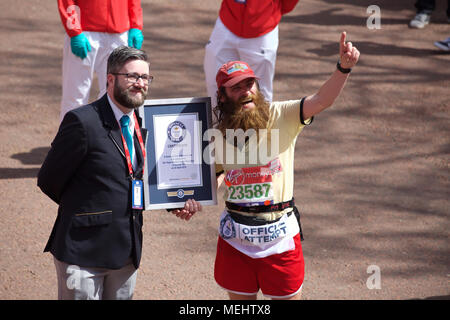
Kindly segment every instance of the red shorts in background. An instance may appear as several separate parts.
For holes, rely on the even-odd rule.
[[[304,262],[299,233],[294,237],[295,249],[263,258],[254,259],[235,249],[219,236],[218,240],[214,274],[216,282],[223,288],[228,291],[238,294],[247,295],[254,295],[261,289],[262,293],[267,297],[272,298],[288,298],[298,293],[301,289],[304,277]]]

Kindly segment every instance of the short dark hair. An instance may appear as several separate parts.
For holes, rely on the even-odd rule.
[[[123,65],[130,60],[140,60],[148,62],[148,56],[143,50],[139,50],[135,48],[126,46],[120,46],[113,50],[108,59],[107,66],[107,74],[119,72]]]

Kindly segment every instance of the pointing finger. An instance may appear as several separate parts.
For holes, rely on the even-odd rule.
[[[345,31],[341,33],[340,42],[340,54],[342,57],[343,52],[344,54],[345,47],[346,33]]]

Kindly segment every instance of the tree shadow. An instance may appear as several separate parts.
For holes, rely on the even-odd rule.
[[[375,5],[379,7],[381,16],[381,21],[382,25],[394,25],[403,24],[407,26],[410,20],[417,11],[414,5],[415,1],[407,0],[400,0],[396,1],[386,0],[348,0],[344,3],[340,0],[325,0],[326,3],[330,5],[330,9],[323,10],[313,15],[302,15],[304,14],[295,15],[291,14],[283,17],[282,23],[287,23],[310,24],[325,26],[342,25],[360,26],[366,25],[366,21],[370,14],[366,11],[369,6]],[[432,14],[432,24],[447,24],[446,13],[446,1],[436,1],[436,6],[435,10]],[[346,14],[347,10],[343,7],[339,8],[335,7],[344,5],[348,6],[360,7],[359,15],[352,15]],[[411,11],[408,15],[394,18],[390,17],[386,17],[386,12],[393,13],[398,15],[400,11],[406,11]]]
[[[37,147],[39,148],[34,148],[28,152],[25,152],[14,154],[10,157],[13,159],[19,160],[22,164],[29,165],[41,165],[43,162],[50,149],[50,147]]]
[[[450,300],[450,295],[445,295],[441,296],[432,296],[424,298],[424,300]]]
[[[360,16],[351,15],[345,14],[344,10],[336,8],[331,8],[326,10],[321,11],[315,14],[295,15],[288,15],[283,18],[282,23],[306,24],[310,24],[320,26],[337,26],[341,25],[360,26],[365,26],[368,16],[364,10]],[[406,25],[409,23],[410,18],[382,18],[382,24],[391,25],[403,24]]]
[[[39,147],[33,149],[28,152],[14,154],[10,157],[13,159],[19,160],[22,164],[27,165],[38,165],[40,166],[43,162],[49,150],[49,147]],[[7,168],[3,167],[5,168],[0,168],[0,179],[12,179],[35,178],[39,171],[40,167],[28,168]]]
[[[39,168],[0,168],[0,179],[18,179],[31,178],[35,178],[39,172]]]
[[[390,44],[383,43],[379,43],[367,41],[359,41],[355,43],[360,51],[360,52],[364,52],[364,55],[383,56],[396,56],[419,57],[430,56],[437,55],[435,56],[445,55],[445,52],[428,49],[415,48],[398,46]],[[320,48],[308,49],[306,51],[314,54],[320,56],[335,56],[337,47],[336,43],[323,43]]]

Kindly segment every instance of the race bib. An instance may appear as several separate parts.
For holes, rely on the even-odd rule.
[[[266,165],[254,167],[235,169],[227,171],[225,182],[227,189],[227,194],[226,201],[235,203],[242,206],[270,205],[274,203],[272,179],[273,175],[282,171],[281,165],[279,159],[277,158]]]

